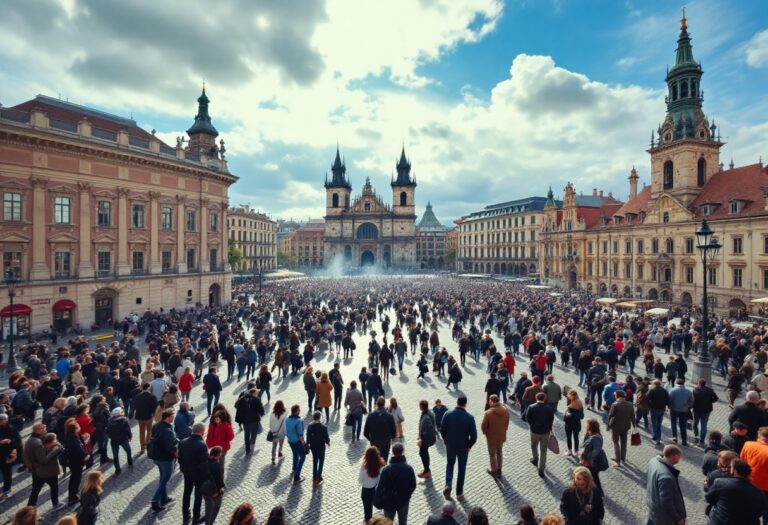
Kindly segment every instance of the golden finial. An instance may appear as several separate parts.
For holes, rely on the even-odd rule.
[[[686,33],[687,29],[687,20],[685,14],[685,6],[683,6],[682,9],[682,17],[680,21],[681,23],[681,31]]]

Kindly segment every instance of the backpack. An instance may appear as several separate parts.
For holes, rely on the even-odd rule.
[[[160,439],[159,432],[156,432],[154,428],[151,433],[151,436],[146,449],[147,454],[147,458],[153,460],[159,460],[160,456],[162,452],[162,447]]]
[[[428,447],[434,445],[436,442],[436,425],[434,417],[432,414],[427,413],[421,417],[421,425],[419,434],[422,440],[422,444]]]
[[[117,443],[122,441],[126,437],[122,432],[123,429],[121,425],[118,424],[116,418],[114,421],[111,417],[109,421],[108,421],[106,429],[107,435],[112,442]]]

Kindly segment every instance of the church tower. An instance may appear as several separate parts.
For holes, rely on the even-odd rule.
[[[668,92],[666,98],[667,111],[664,121],[657,129],[658,139],[652,132],[650,149],[651,159],[652,199],[656,200],[662,193],[668,193],[687,205],[694,199],[702,187],[719,168],[719,150],[723,145],[714,123],[710,126],[702,110],[703,94],[701,87],[702,67],[694,59],[685,13],[683,8],[675,62],[666,77]]]
[[[349,210],[350,202],[351,186],[346,175],[346,168],[345,164],[341,158],[339,149],[337,144],[337,150],[335,159],[331,168],[332,176],[331,180],[329,181],[326,174],[325,186],[326,190],[326,216],[337,216],[342,214],[345,210]]]
[[[215,140],[219,133],[211,122],[211,118],[208,111],[209,100],[203,87],[202,93],[197,100],[198,104],[198,111],[193,124],[187,131],[189,138],[187,150],[191,154],[196,156],[202,153],[210,157],[218,158],[218,149],[216,145]]]
[[[403,145],[400,158],[396,165],[397,178],[392,181],[391,185],[393,193],[393,204],[392,209],[395,214],[399,216],[413,216],[414,222],[416,218],[415,211],[415,194],[416,182],[411,176],[411,164],[406,158]]]

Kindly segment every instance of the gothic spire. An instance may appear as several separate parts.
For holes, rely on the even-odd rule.
[[[415,181],[411,177],[411,163],[407,160],[403,145],[400,158],[396,165],[397,178],[393,185],[398,186],[402,186],[415,185]]]
[[[333,164],[331,168],[332,176],[330,183],[326,182],[326,188],[331,187],[346,188],[351,190],[351,186],[346,176],[346,166],[340,154],[338,143],[337,145],[336,156]]]

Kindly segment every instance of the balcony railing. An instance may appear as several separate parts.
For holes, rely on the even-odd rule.
[[[144,268],[132,268],[131,273],[131,275],[138,276],[146,275],[150,273],[149,272],[148,269]]]
[[[163,267],[161,273],[164,274],[174,274],[178,273],[178,272],[177,268],[173,267]]]
[[[112,278],[116,276],[115,272],[111,270],[97,270],[95,273],[95,278]]]

